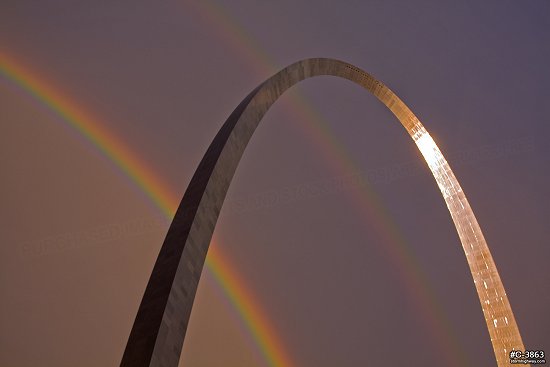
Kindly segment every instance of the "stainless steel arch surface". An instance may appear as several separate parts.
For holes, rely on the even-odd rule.
[[[199,165],[186,191],[170,227],[157,259],[142,300],[120,366],[152,366],[177,367],[196,291],[208,248],[224,199],[237,166],[248,142],[265,113],[284,91],[300,81],[314,76],[327,75],[344,78],[362,86],[376,96],[398,119],[417,145],[429,166],[441,191],[457,230],[470,268],[494,349],[498,366],[508,365],[510,350],[524,350],[521,337],[505,291],[488,247],[477,221],[463,191],[445,159],[429,134],[413,113],[390,89],[367,73],[350,64],[332,59],[316,58],[299,61],[285,68],[267,80],[251,92],[231,114],[215,137]]]

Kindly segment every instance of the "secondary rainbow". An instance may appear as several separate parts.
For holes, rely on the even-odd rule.
[[[358,212],[376,231],[381,240],[378,244],[382,252],[389,251],[388,259],[392,262],[394,270],[401,274],[400,278],[409,292],[411,299],[429,326],[434,340],[445,352],[448,364],[460,366],[468,364],[465,353],[459,343],[425,273],[405,239],[369,183],[365,180],[355,187],[360,190],[347,190]],[[234,51],[235,56],[247,62],[252,69],[257,71],[262,79],[280,69],[270,58],[244,28],[230,15],[229,11],[220,4],[209,0],[186,3],[188,7],[196,11],[208,25],[207,29],[212,30],[216,33],[216,37],[220,39]],[[297,125],[323,156],[323,159],[339,177],[349,176],[350,172],[362,172],[361,166],[355,163],[343,145],[335,139],[329,125],[299,93],[294,93],[290,101],[291,108],[285,111],[295,121],[301,121]]]

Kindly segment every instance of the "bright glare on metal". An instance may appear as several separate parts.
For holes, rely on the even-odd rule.
[[[425,131],[420,134],[415,142],[416,143],[424,158],[430,167],[437,165],[438,161],[442,156],[436,144],[433,139],[427,131]]]
[[[420,122],[415,117],[412,124],[407,129],[427,163],[439,187],[453,220],[469,264],[496,356],[498,366],[508,365],[510,359],[507,350],[522,350],[524,347],[504,288],[492,257],[480,227],[462,189],[450,167],[433,139]]]

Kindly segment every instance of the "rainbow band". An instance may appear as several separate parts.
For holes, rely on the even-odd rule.
[[[262,353],[268,361],[270,366],[294,366],[284,347],[277,337],[277,333],[270,324],[269,319],[263,314],[262,309],[256,302],[252,293],[244,286],[244,282],[228,261],[226,256],[222,253],[218,246],[210,246],[207,258],[207,263],[214,278],[224,290],[231,303],[242,319],[258,345]]]
[[[179,201],[178,197],[168,190],[168,186],[148,167],[144,165],[139,157],[111,132],[106,129],[94,118],[48,83],[38,77],[28,69],[24,67],[13,58],[4,53],[0,53],[0,75],[31,96],[43,106],[61,118],[63,122],[86,138],[136,185],[159,209],[167,219],[171,220]],[[243,321],[264,358],[269,366],[294,366],[275,330],[250,291],[239,278],[230,261],[216,246],[211,245],[206,262],[206,270],[212,274],[214,279]]]
[[[176,207],[174,203],[178,202],[177,198],[149,167],[142,163],[141,159],[118,138],[98,122],[99,121],[63,95],[50,84],[41,80],[27,68],[23,68],[20,64],[5,54],[0,54],[0,74],[25,91],[49,110],[59,116],[62,120],[88,140],[122,171],[149,197],[167,218],[172,218]]]

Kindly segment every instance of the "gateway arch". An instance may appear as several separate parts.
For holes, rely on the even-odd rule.
[[[247,144],[265,113],[285,91],[300,81],[315,76],[328,75],[347,79],[365,88],[381,101],[397,118],[417,145],[434,176],[449,210],[464,250],[482,308],[498,365],[504,366],[509,364],[509,354],[511,350],[524,350],[523,343],[503,285],[492,257],[479,225],[462,189],[447,162],[426,129],[412,112],[390,89],[367,73],[352,65],[338,60],[322,58],[301,60],[285,68],[255,88],[234,110],[220,129],[206,152],[189,184],[169,229],[155,264],[144,294],[120,365],[126,367],[148,366],[177,367],[179,360],[199,280],[213,232],[226,194],[238,164]]]

